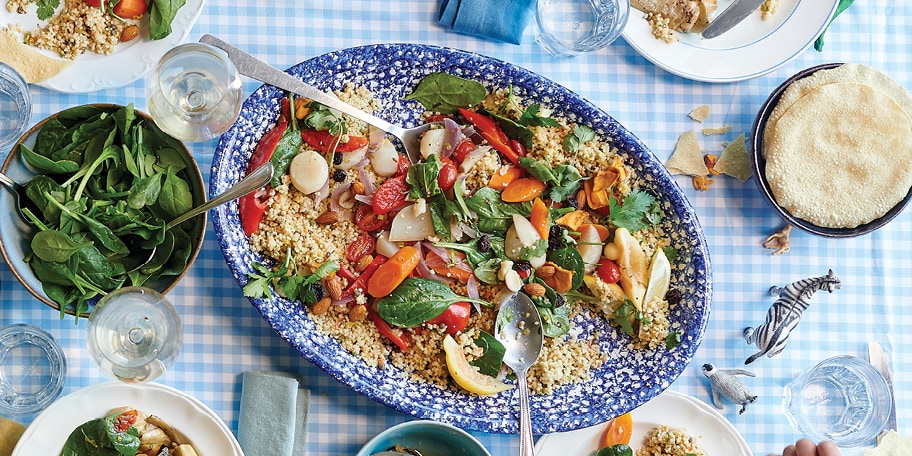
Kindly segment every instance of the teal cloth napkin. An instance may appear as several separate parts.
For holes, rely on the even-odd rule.
[[[309,389],[301,387],[297,377],[283,372],[263,371],[248,371],[243,374],[238,431],[238,442],[246,456],[303,456],[305,451],[307,419],[310,396]]]
[[[439,12],[439,23],[455,32],[513,44],[520,44],[525,29],[531,19],[535,1],[531,0],[442,0]]]
[[[838,5],[830,22],[821,34],[816,40],[814,44],[815,50],[819,52],[822,51],[824,43],[824,35],[828,27],[832,24],[833,20],[835,20],[837,16],[853,4],[854,0],[840,0]]]

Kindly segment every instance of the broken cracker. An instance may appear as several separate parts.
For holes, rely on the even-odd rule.
[[[702,105],[693,109],[688,115],[692,119],[698,122],[704,122],[708,118],[711,113],[711,109],[709,105]]]
[[[704,162],[703,153],[694,130],[688,130],[680,135],[674,151],[672,155],[665,164],[668,170],[673,174],[681,174],[693,176],[705,176],[710,173]]]
[[[707,128],[702,128],[702,135],[707,136],[717,134],[724,134],[728,132],[732,129],[732,125],[726,125],[721,127]]]
[[[715,171],[729,175],[738,179],[743,182],[752,176],[750,161],[746,145],[746,135],[743,133],[726,146],[713,167]]]

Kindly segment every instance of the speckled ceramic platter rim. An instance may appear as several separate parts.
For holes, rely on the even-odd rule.
[[[684,292],[684,298],[670,316],[672,330],[682,333],[682,344],[673,350],[631,351],[628,338],[601,318],[575,318],[574,332],[598,335],[599,344],[608,359],[587,383],[567,386],[550,395],[532,397],[532,422],[535,433],[564,431],[594,425],[632,409],[662,392],[680,375],[698,349],[708,320],[712,281],[706,243],[694,209],[661,163],[643,144],[607,114],[560,85],[508,63],[472,53],[427,45],[387,44],[346,49],[322,55],[289,68],[288,72],[322,89],[340,90],[347,82],[367,87],[381,103],[380,117],[404,126],[414,126],[422,109],[414,100],[403,100],[423,76],[433,72],[446,72],[481,81],[489,89],[512,86],[517,95],[555,109],[556,115],[593,127],[601,137],[608,138],[635,169],[645,188],[657,195],[669,222],[663,227],[681,253],[674,265],[672,286]],[[279,297],[251,300],[263,317],[284,340],[327,373],[362,394],[413,416],[450,423],[466,429],[497,433],[516,433],[518,417],[516,391],[481,397],[412,381],[405,373],[388,365],[383,369],[371,367],[349,353],[328,336],[319,333],[300,304]],[[272,125],[278,113],[281,93],[273,87],[262,86],[248,98],[235,125],[222,136],[212,161],[209,195],[216,195],[241,179],[256,143]],[[216,209],[211,216],[217,237],[229,267],[241,286],[246,283],[252,263],[264,259],[251,251],[239,223],[236,202]]]

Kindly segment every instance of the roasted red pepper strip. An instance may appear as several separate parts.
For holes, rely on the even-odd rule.
[[[343,296],[350,296],[354,294],[355,290],[359,288],[363,290],[367,290],[367,284],[370,278],[381,264],[382,264],[388,259],[382,255],[377,255],[373,260],[361,273],[357,278],[355,278],[343,292]]]
[[[408,342],[405,337],[406,335],[402,330],[397,328],[395,329],[390,326],[386,321],[382,319],[376,311],[375,305],[371,309],[369,313],[370,317],[381,334],[389,339],[405,353],[408,349]]]
[[[514,139],[510,139],[510,144],[512,148],[520,158],[526,156],[526,149],[524,145],[519,141]]]
[[[519,165],[519,157],[517,153],[510,145],[510,140],[493,119],[482,114],[463,108],[459,108],[460,113],[478,130],[478,132],[491,146],[514,164]]]
[[[258,199],[258,195],[262,196],[262,192],[252,192],[243,196],[238,199],[239,216],[242,228],[246,235],[249,236],[255,232],[263,218],[268,207]],[[283,121],[277,124],[274,128],[267,132],[259,142],[248,164],[246,173],[248,174],[263,164],[270,160],[278,142],[284,133],[287,127],[287,122]]]
[[[348,141],[344,143],[340,142],[341,136],[334,135],[326,130],[321,130],[305,129],[301,131],[301,135],[304,142],[319,152],[324,153],[329,151],[333,151],[343,153],[357,150],[368,145],[368,139],[360,136],[348,136]]]

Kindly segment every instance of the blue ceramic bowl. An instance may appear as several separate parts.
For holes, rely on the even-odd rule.
[[[448,456],[492,456],[485,447],[472,435],[452,425],[429,420],[416,420],[404,422],[389,428],[379,434],[366,443],[359,451],[356,456],[368,456],[390,449],[396,445],[420,451],[423,455]]]

